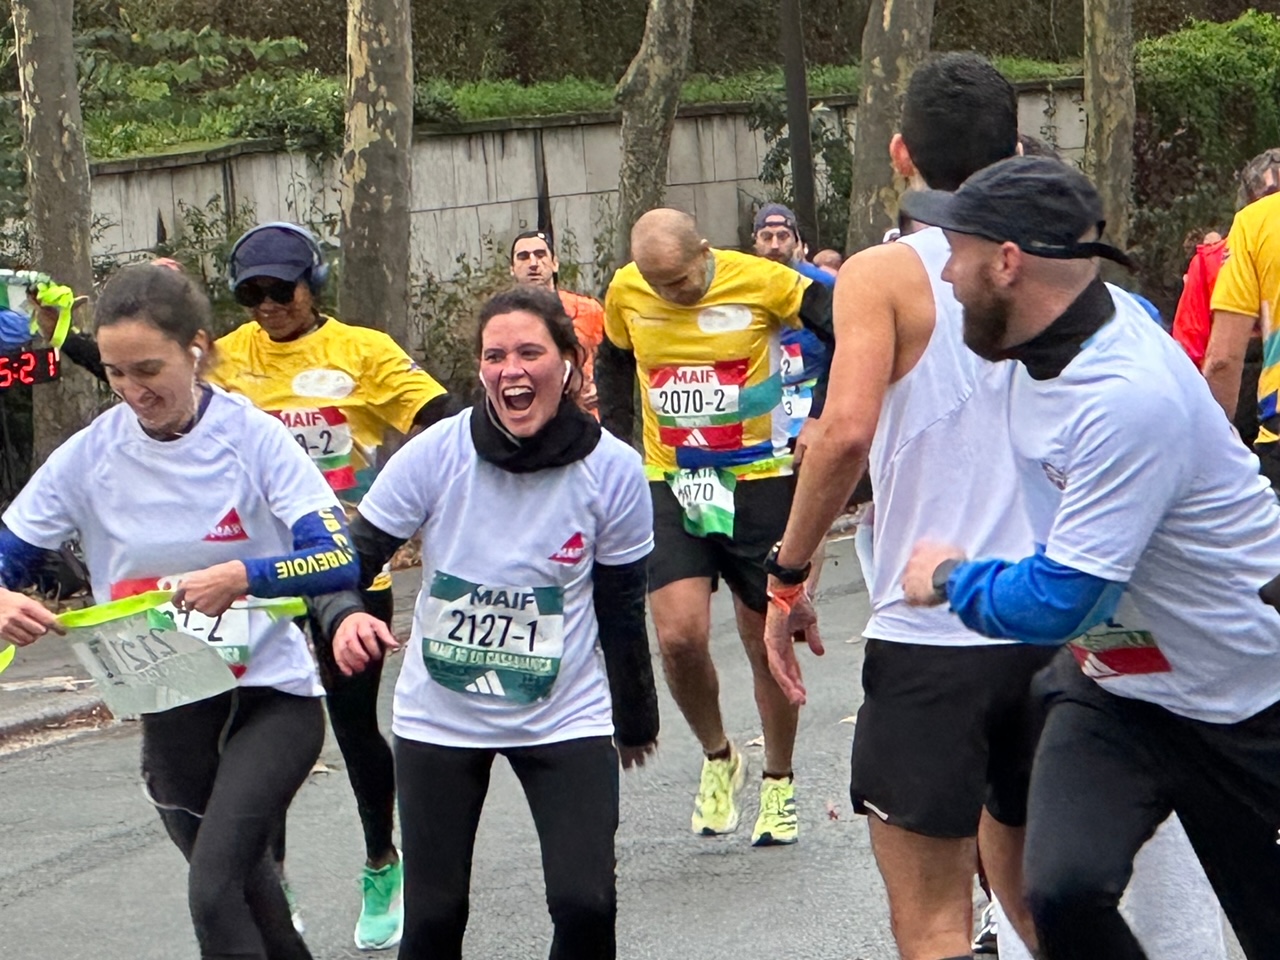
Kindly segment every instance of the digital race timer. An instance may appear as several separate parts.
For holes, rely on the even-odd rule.
[[[45,383],[58,379],[60,371],[60,359],[57,350],[50,346],[37,347],[0,353],[0,390],[4,390],[17,386]]]

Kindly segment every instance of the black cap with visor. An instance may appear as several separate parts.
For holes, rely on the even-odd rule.
[[[1079,259],[1101,257],[1135,270],[1134,262],[1122,251],[1099,240],[1081,240],[1088,236],[1101,237],[1105,225],[1101,201],[1089,178],[1065,162],[1053,158],[1017,156],[1000,161],[973,174],[954,192],[930,190],[908,192],[903,198],[902,210],[913,220],[957,233],[981,237],[996,243],[1012,242],[1029,255],[1053,259]]]

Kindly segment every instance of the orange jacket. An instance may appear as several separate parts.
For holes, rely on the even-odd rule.
[[[572,320],[579,341],[588,354],[583,368],[584,380],[582,392],[583,406],[598,417],[596,410],[594,375],[594,361],[596,352],[604,337],[604,314],[602,305],[593,298],[563,290],[557,290],[566,313]]]

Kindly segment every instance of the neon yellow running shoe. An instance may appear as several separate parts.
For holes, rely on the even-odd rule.
[[[744,785],[748,766],[746,759],[741,755],[736,747],[731,744],[729,759],[715,760],[704,758],[699,789],[692,818],[692,829],[695,834],[710,836],[733,833],[739,825],[740,811],[735,798]]]
[[[760,794],[760,811],[754,828],[752,840],[753,846],[785,845],[796,843],[798,836],[798,820],[795,810],[795,792],[792,778],[780,779],[766,778],[762,780]]]

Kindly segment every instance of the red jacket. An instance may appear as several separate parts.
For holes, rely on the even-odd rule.
[[[1172,333],[1198,367],[1202,367],[1212,326],[1211,297],[1224,260],[1226,240],[1222,239],[1213,243],[1198,245],[1186,272],[1183,290],[1175,312]]]

